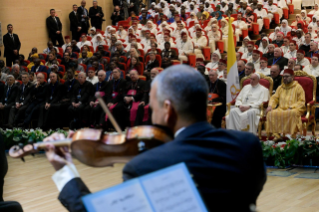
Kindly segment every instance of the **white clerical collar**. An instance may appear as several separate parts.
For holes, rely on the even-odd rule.
[[[175,132],[174,136],[175,138],[187,127],[183,127],[181,128]]]

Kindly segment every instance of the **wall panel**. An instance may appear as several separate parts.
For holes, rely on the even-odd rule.
[[[7,33],[6,25],[10,23],[14,26],[14,33],[18,34],[22,45],[20,53],[27,56],[33,47],[37,47],[39,52],[42,52],[46,48],[46,44],[49,40],[45,22],[46,18],[50,15],[49,10],[54,7],[63,25],[62,36],[71,35],[69,28],[70,25],[68,16],[72,9],[72,5],[75,4],[80,5],[80,1],[58,0],[18,0],[0,0],[0,20],[2,24],[2,31],[3,35]],[[111,24],[110,17],[113,10],[113,5],[112,0],[99,0],[98,3],[103,9],[106,21],[102,24],[102,30],[105,30],[106,26]],[[89,9],[92,5],[92,1],[87,1],[86,8]],[[4,50],[3,45],[1,48],[2,53],[0,58],[3,59]]]

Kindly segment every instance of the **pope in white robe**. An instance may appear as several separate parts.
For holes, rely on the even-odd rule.
[[[260,116],[260,110],[259,106],[264,102],[267,102],[269,99],[269,91],[263,86],[259,84],[260,77],[258,73],[251,75],[251,81],[250,85],[245,85],[237,97],[235,105],[236,107],[231,109],[229,114],[226,118],[226,125],[227,129],[238,130],[244,130],[256,134],[257,132]]]

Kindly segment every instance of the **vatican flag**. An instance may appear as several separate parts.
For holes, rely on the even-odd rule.
[[[226,89],[227,97],[227,103],[232,101],[232,100],[236,98],[237,95],[240,91],[239,79],[238,72],[235,48],[233,36],[233,31],[232,24],[233,18],[229,18],[228,40],[227,59],[227,91]]]

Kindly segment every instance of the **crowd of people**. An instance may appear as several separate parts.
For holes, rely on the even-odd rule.
[[[73,11],[69,14],[72,36],[62,36],[62,25],[54,10],[50,9],[50,16],[46,19],[50,40],[42,53],[35,46],[27,57],[19,53],[21,44],[17,35],[12,33],[13,26],[8,24],[8,33],[4,36],[7,64],[0,60],[1,76],[0,90],[1,96],[0,110],[4,112],[3,127],[24,127],[37,126],[45,129],[63,125],[73,129],[85,126],[96,127],[112,127],[93,94],[98,90],[104,93],[104,99],[122,128],[150,122],[151,110],[148,105],[148,96],[150,85],[155,76],[164,69],[175,64],[188,64],[191,56],[197,57],[195,67],[203,76],[208,84],[210,93],[216,93],[220,97],[210,100],[214,102],[220,102],[224,105],[216,108],[212,122],[213,126],[220,127],[226,111],[227,55],[223,57],[216,41],[227,43],[229,18],[233,17],[233,32],[239,47],[236,54],[239,80],[254,73],[260,73],[272,77],[274,84],[272,94],[281,84],[284,70],[303,70],[314,77],[319,77],[317,33],[319,24],[316,20],[318,14],[318,5],[308,14],[313,14],[311,21],[305,10],[296,15],[296,20],[289,26],[288,21],[282,18],[283,10],[288,4],[284,1],[257,1],[247,2],[237,0],[233,2],[221,1],[168,1],[161,0],[158,4],[154,2],[150,4],[148,9],[144,8],[136,10],[137,1],[128,7],[119,2],[114,1],[114,11],[111,16],[112,24],[102,31],[101,26],[104,14],[97,1],[93,1],[93,5],[88,11],[85,7],[87,1],[81,1],[81,6],[73,5]],[[275,28],[274,32],[268,35],[262,31],[264,18],[274,20],[274,14],[278,14],[281,19],[281,26]],[[250,39],[251,33],[243,38],[243,30],[250,29],[255,22],[259,24],[261,38],[256,41]],[[210,61],[205,60],[204,51],[207,47],[211,50]],[[124,20],[126,12],[131,14]],[[251,131],[255,133],[255,127],[251,127]]]

